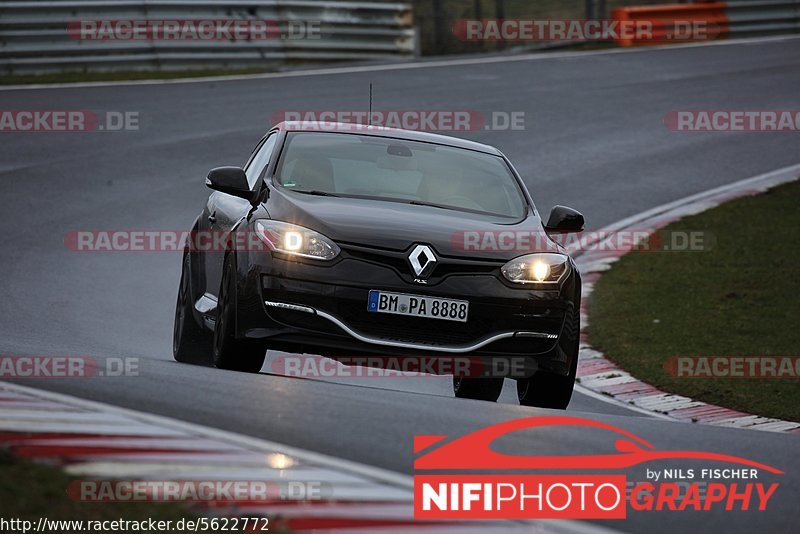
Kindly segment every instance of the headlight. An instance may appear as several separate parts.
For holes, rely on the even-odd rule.
[[[548,253],[526,255],[512,260],[503,266],[501,270],[505,278],[512,282],[522,284],[551,284],[559,282],[569,269],[569,259],[567,255]]]
[[[340,248],[328,238],[317,232],[304,227],[280,221],[268,220],[257,220],[255,226],[258,237],[273,251],[306,258],[322,260],[332,260],[339,254]]]

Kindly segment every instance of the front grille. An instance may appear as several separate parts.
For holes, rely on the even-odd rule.
[[[428,279],[429,285],[436,285],[449,275],[488,275],[497,272],[502,265],[503,261],[479,260],[468,260],[437,255],[437,262]],[[376,249],[368,249],[363,247],[347,246],[344,249],[349,257],[363,261],[381,265],[392,269],[407,281],[413,279],[414,275],[409,265],[408,258],[410,250],[402,252],[390,251],[383,251]]]
[[[494,262],[445,260],[436,269],[443,268],[448,273],[439,286],[422,287],[400,281],[406,275],[397,272],[408,260],[399,253],[367,251],[363,250],[348,250],[349,260],[332,266],[325,272],[299,267],[291,272],[293,277],[264,275],[262,281],[262,300],[308,306],[332,316],[356,333],[377,341],[416,344],[432,347],[454,347],[474,345],[490,337],[506,332],[529,331],[558,335],[562,329],[567,303],[553,294],[535,294],[523,291],[509,290],[488,271],[498,268]],[[456,297],[470,302],[468,322],[464,322],[381,313],[372,313],[367,310],[368,297],[370,289],[380,289],[388,292],[407,293],[420,292],[430,297]],[[351,337],[332,322],[321,317],[297,311],[272,308],[265,311],[284,326],[302,329],[306,332]],[[498,341],[486,346],[486,351],[529,350],[536,353],[541,346],[551,346],[554,340],[527,338],[523,341],[517,340]]]

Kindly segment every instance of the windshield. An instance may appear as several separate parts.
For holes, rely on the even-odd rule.
[[[507,164],[501,157],[465,149],[419,142],[353,134],[306,132],[289,133],[276,174],[276,183],[296,192],[424,204],[449,209],[483,213],[512,218],[522,218],[526,212],[526,204],[522,193]]]

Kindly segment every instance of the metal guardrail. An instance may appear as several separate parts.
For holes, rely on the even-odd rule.
[[[730,34],[741,35],[758,35],[800,32],[800,0],[751,0],[749,1],[728,1],[725,10],[728,22]]]
[[[284,0],[158,0],[82,1],[46,0],[42,1],[0,1],[0,74],[150,70],[192,70],[268,68],[290,63],[401,58],[416,55],[417,39],[411,6],[407,4],[346,1]],[[290,24],[313,22],[319,31],[314,38],[276,38],[253,40],[169,40],[153,39],[103,41],[77,39],[68,33],[69,24],[88,20],[267,20],[284,34]]]

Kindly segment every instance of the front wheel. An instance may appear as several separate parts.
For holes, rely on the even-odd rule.
[[[544,371],[538,371],[531,378],[517,379],[517,386],[518,398],[521,405],[526,406],[557,409],[566,409],[570,402],[574,387],[575,375],[562,376]]]
[[[504,380],[502,377],[487,378],[468,378],[460,376],[453,376],[453,388],[455,397],[493,402],[497,401],[502,391]]]
[[[563,345],[559,344],[555,349],[565,356],[570,366],[567,375],[562,375],[544,370],[537,370],[532,377],[517,380],[517,388],[518,398],[521,405],[544,408],[560,409],[564,410],[568,407],[573,393],[576,378],[579,355],[580,341],[579,337],[580,325],[579,302],[573,307],[571,324],[565,325]]]
[[[532,377],[517,380],[517,388],[518,398],[521,405],[544,408],[560,409],[565,410],[568,406],[572,396],[576,377],[578,358],[579,345],[577,337],[573,344],[572,360],[568,375],[559,375],[548,371],[537,370]]]
[[[232,255],[228,255],[225,261],[222,281],[219,294],[213,340],[213,361],[216,368],[252,373],[258,373],[263,366],[266,356],[266,344],[260,340],[240,339],[235,338],[236,289],[235,280],[235,267]]]
[[[211,362],[212,354],[212,340],[210,332],[203,328],[194,318],[192,298],[191,261],[190,254],[185,252],[182,267],[182,272],[175,312],[173,336],[173,356],[176,361],[184,363],[207,365]]]

